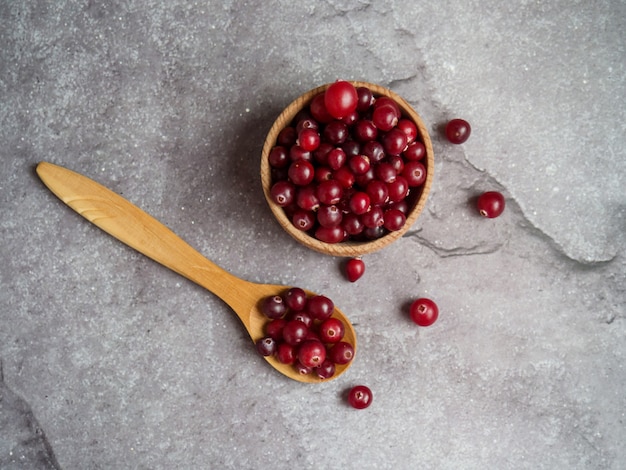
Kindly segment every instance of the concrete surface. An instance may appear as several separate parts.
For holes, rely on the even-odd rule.
[[[363,468],[368,469],[626,469],[626,261],[626,106],[626,3],[617,0],[420,2],[332,0],[322,2],[88,1],[25,2],[0,0],[0,362],[0,468],[155,469]],[[436,152],[436,179],[426,210],[408,234],[391,247],[366,257],[367,274],[353,285],[343,279],[338,260],[307,251],[280,230],[262,198],[258,177],[260,150],[269,127],[282,108],[303,91],[341,77],[387,85],[410,101],[430,128]],[[255,354],[237,319],[219,299],[121,245],[62,205],[36,178],[33,166],[42,159],[61,164],[102,182],[157,217],[215,262],[245,279],[302,286],[329,295],[352,319],[360,339],[357,360],[346,375],[317,387],[298,384],[271,371]],[[468,201],[487,188],[503,190],[509,204],[502,217],[492,220],[479,219]],[[435,299],[441,310],[439,322],[422,330],[407,320],[406,303],[423,294]],[[470,120],[474,132],[467,144],[452,147],[441,139],[440,125],[456,115]],[[345,406],[344,391],[360,382],[373,388],[374,405],[360,412]]]

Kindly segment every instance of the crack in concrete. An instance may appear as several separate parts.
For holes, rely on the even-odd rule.
[[[431,250],[438,256],[442,258],[465,256],[471,256],[492,254],[500,250],[505,243],[499,243],[489,247],[485,247],[480,245],[476,245],[469,247],[464,247],[458,246],[450,248],[439,246],[425,237],[419,235],[420,230],[408,231],[401,238],[414,239],[419,243]]]

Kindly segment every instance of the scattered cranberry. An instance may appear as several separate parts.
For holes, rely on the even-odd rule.
[[[365,264],[361,258],[351,258],[346,262],[345,267],[345,272],[346,276],[350,282],[356,282],[360,278],[361,278],[365,271]]]
[[[471,132],[471,128],[469,123],[462,119],[451,119],[447,124],[445,128],[445,133],[448,141],[454,144],[461,144],[467,141],[469,137]]]
[[[337,81],[313,98],[280,133],[268,159],[272,173],[271,199],[283,208],[288,218],[296,228],[325,243],[375,240],[394,230],[400,230],[406,223],[407,212],[421,192],[419,187],[425,183],[427,170],[422,161],[426,154],[426,148],[420,138],[418,128],[410,118],[402,113],[398,103],[386,96],[375,97],[368,87],[355,87],[347,81]],[[405,219],[392,212],[386,224],[382,215],[396,206],[401,207]]]
[[[489,191],[482,194],[477,201],[477,207],[481,215],[488,218],[496,218],[503,213],[505,206],[505,199],[501,193],[494,191]]]
[[[419,298],[412,303],[410,307],[410,316],[413,322],[420,326],[426,327],[431,325],[438,319],[438,308],[435,302],[427,298]]]
[[[357,385],[351,389],[348,393],[348,402],[353,408],[358,409],[364,409],[370,406],[372,402],[373,398],[371,389],[366,386],[362,385]]]

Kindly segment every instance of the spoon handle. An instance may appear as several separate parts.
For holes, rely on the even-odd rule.
[[[228,304],[239,316],[250,332],[250,319],[248,313],[258,299],[259,285],[238,278],[207,259],[189,245],[163,224],[128,201],[105,187],[86,177],[70,170],[47,162],[40,162],[36,169],[38,175],[47,187],[66,204],[95,225],[132,248],[179,274],[214,293]]]

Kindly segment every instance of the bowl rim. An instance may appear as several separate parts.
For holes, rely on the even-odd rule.
[[[285,231],[291,235],[296,241],[317,252],[333,256],[356,257],[371,253],[382,249],[403,236],[411,227],[424,209],[434,178],[434,154],[431,139],[424,123],[419,115],[406,100],[391,90],[370,82],[346,80],[356,87],[368,87],[376,97],[385,96],[393,99],[399,106],[404,116],[408,116],[417,126],[418,135],[425,146],[426,154],[422,161],[426,169],[426,179],[420,188],[414,206],[407,212],[405,225],[399,230],[390,232],[377,239],[366,241],[347,241],[336,243],[329,243],[321,241],[295,227],[287,216],[283,208],[274,202],[271,198],[270,191],[272,183],[271,169],[268,157],[271,150],[276,144],[276,139],[280,131],[291,123],[299,111],[310,103],[315,96],[325,91],[332,83],[327,83],[305,92],[290,103],[275,120],[266,137],[262,151],[261,166],[261,182],[265,198],[276,219]]]

